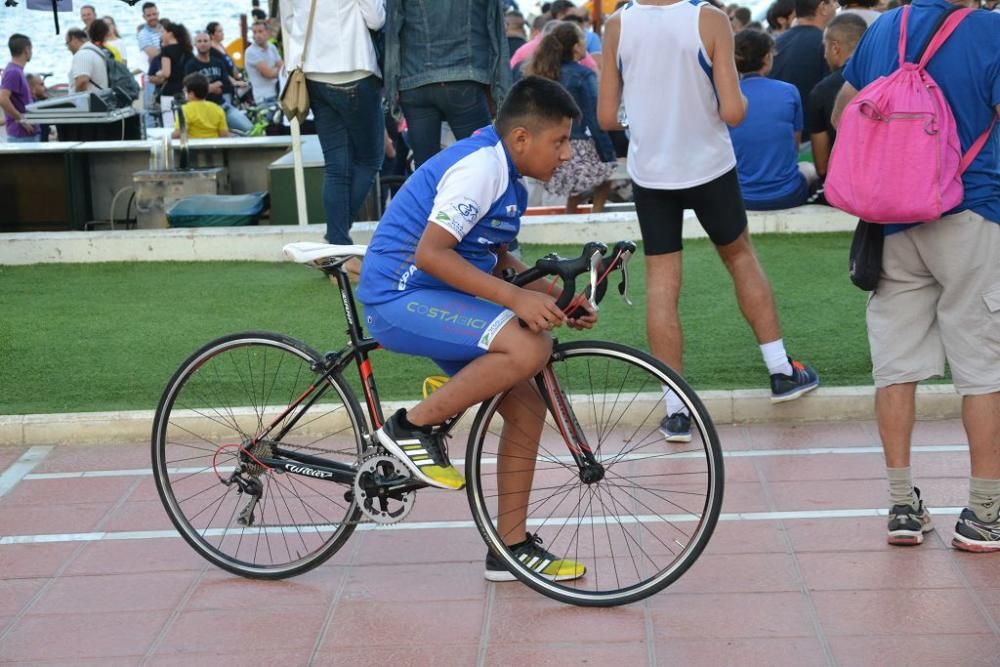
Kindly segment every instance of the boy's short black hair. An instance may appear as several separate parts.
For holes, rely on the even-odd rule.
[[[141,10],[143,13],[147,9],[151,8],[155,8],[158,6],[153,2],[146,2],[141,6]]]
[[[8,46],[11,56],[15,58],[24,54],[28,48],[32,46],[30,38],[23,34],[15,33],[10,36],[8,42]]]
[[[184,76],[183,83],[184,88],[195,96],[198,100],[204,100],[207,96],[209,83],[207,78],[202,74],[198,72],[194,72]]]
[[[536,76],[528,76],[517,82],[508,93],[497,114],[496,125],[498,133],[503,136],[518,126],[526,127],[530,131],[534,131],[544,126],[558,123],[567,118],[577,120],[581,115],[580,109],[570,93],[558,81]]]
[[[820,5],[833,0],[796,0],[795,5],[796,18],[810,18],[816,16]]]

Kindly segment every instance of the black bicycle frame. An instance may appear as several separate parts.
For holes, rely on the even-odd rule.
[[[380,428],[384,420],[369,356],[370,352],[381,347],[375,339],[365,336],[358,317],[357,306],[347,275],[339,261],[324,268],[324,273],[335,276],[339,287],[350,343],[343,349],[328,354],[314,369],[320,372],[316,380],[266,428],[254,439],[252,444],[265,437],[280,423],[299,407],[298,413],[287,422],[272,440],[279,442],[309,409],[329,389],[328,378],[352,362],[357,366],[370,419],[375,429]],[[560,386],[550,364],[535,377],[536,384],[574,460],[581,471],[599,465],[573,412],[569,399]],[[353,466],[278,447],[274,447],[274,457],[260,457],[259,461],[266,466],[286,472],[348,485],[353,484],[357,469]],[[461,417],[462,413],[444,422],[444,431],[448,432]],[[412,488],[423,488],[424,484],[414,483]]]

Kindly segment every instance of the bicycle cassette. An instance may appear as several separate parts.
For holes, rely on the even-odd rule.
[[[393,524],[405,519],[413,508],[416,492],[412,490],[393,492],[389,491],[389,486],[410,480],[410,474],[401,461],[392,456],[383,454],[370,456],[362,461],[354,480],[353,489],[354,495],[363,514],[376,523],[383,524]]]

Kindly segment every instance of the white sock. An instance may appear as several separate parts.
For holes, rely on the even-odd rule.
[[[792,375],[792,367],[790,363],[783,342],[783,338],[778,340],[760,345],[760,349],[765,363],[767,366],[769,374],[773,374]]]
[[[679,397],[668,387],[664,385],[663,389],[666,405],[667,417],[679,412],[686,415],[690,413]]]

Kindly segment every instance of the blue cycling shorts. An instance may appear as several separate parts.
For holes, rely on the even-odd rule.
[[[470,362],[488,352],[490,345],[501,330],[515,316],[513,312],[493,303],[458,291],[429,289],[414,289],[394,301],[364,306],[367,325],[372,336],[386,349],[400,353],[429,357],[450,377]]]

